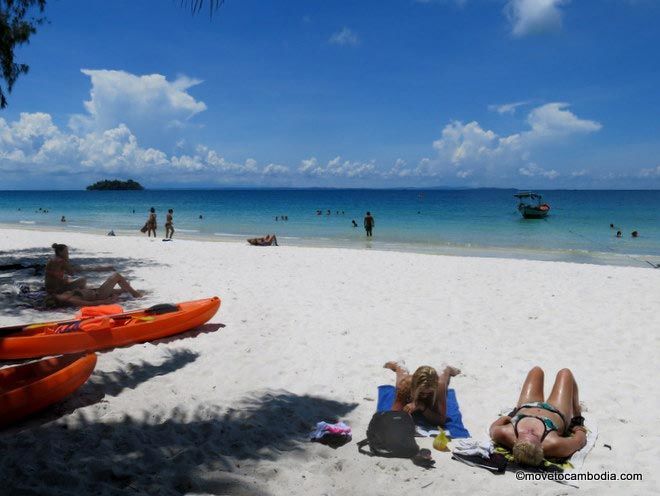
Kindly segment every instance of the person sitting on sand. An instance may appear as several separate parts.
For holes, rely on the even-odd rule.
[[[544,401],[544,371],[539,367],[534,367],[528,374],[521,391],[516,408],[508,415],[501,417],[490,426],[490,434],[493,441],[511,450],[515,461],[523,465],[539,466],[545,458],[568,458],[586,445],[586,430],[581,412],[578,395],[578,387],[570,369],[563,369],[558,372],[550,395]]]
[[[269,234],[264,237],[258,238],[252,238],[247,240],[251,245],[260,246],[278,246],[277,237],[273,234]]]
[[[84,271],[94,272],[111,271],[115,268],[111,266],[101,266],[82,268],[70,263],[68,248],[66,245],[54,243],[52,247],[56,255],[47,262],[45,270],[45,287],[48,294],[53,296],[61,303],[67,303],[76,305],[103,304],[115,301],[117,296],[125,292],[135,297],[141,297],[141,293],[132,288],[123,276],[118,273],[111,275],[99,288],[91,289],[86,287],[87,282],[85,278],[70,280],[69,276]],[[119,290],[114,289],[117,285],[121,286]]]
[[[454,367],[447,366],[440,375],[431,366],[421,366],[411,375],[408,370],[397,362],[391,361],[386,363],[383,367],[396,372],[396,398],[392,407],[392,411],[402,411],[412,414],[418,411],[429,422],[435,425],[444,426],[446,419],[447,391],[451,377],[460,374],[460,370]]]

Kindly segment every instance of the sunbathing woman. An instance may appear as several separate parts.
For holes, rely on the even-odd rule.
[[[252,238],[247,240],[251,245],[260,246],[278,246],[277,237],[273,234],[269,234],[264,237],[260,238]]]
[[[528,374],[521,391],[517,406],[509,415],[501,417],[490,426],[490,434],[493,441],[511,450],[516,462],[526,465],[537,466],[541,464],[544,458],[567,458],[586,445],[586,430],[583,425],[584,419],[580,414],[578,387],[570,370],[565,368],[558,372],[550,396],[544,401],[544,371],[539,367],[534,367]]]
[[[407,369],[396,362],[390,361],[383,366],[396,373],[396,396],[392,411],[404,411],[410,414],[420,412],[427,421],[435,425],[443,426],[446,420],[447,390],[451,377],[460,374],[460,370],[454,367],[446,367],[440,375],[431,366],[420,366],[412,376]]]
[[[112,266],[101,266],[82,268],[70,263],[68,248],[65,244],[53,244],[52,246],[56,255],[47,262],[45,272],[45,283],[46,291],[53,296],[61,303],[67,303],[75,305],[98,304],[104,304],[116,300],[117,296],[125,292],[129,293],[135,297],[140,297],[141,293],[132,288],[123,276],[117,273],[109,277],[99,288],[93,289],[86,288],[86,278],[71,280],[69,276],[84,271],[94,271],[98,272],[115,270]],[[114,289],[118,284],[121,289]]]

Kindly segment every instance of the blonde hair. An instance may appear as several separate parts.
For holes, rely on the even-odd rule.
[[[411,394],[413,401],[416,399],[419,389],[424,388],[433,389],[433,402],[435,402],[435,397],[437,392],[439,380],[438,375],[435,369],[429,366],[420,366],[414,373],[412,377],[411,388]]]
[[[523,465],[538,466],[543,462],[544,454],[542,447],[539,443],[534,443],[527,441],[521,441],[519,440],[514,443],[512,450],[512,454],[516,462]]]

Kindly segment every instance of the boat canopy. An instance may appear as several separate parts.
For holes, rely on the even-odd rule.
[[[530,192],[522,192],[512,195],[515,197],[521,199],[525,198],[529,198],[535,200],[541,200],[542,196],[538,194]]]

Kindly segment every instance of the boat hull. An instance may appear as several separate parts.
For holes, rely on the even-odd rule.
[[[83,355],[71,355],[48,359],[28,364],[5,368],[0,370],[0,427],[7,426],[43,409],[69,396],[85,383],[93,371],[96,364],[96,357],[94,353]]]
[[[190,330],[205,323],[213,317],[219,309],[221,302],[218,297],[179,303],[177,311],[153,315],[147,309],[110,316],[54,323],[30,324],[7,336],[0,338],[0,359],[19,359],[94,351],[128,345],[162,338]],[[64,326],[71,326],[74,330],[62,332]],[[0,328],[0,337],[4,330]]]
[[[548,214],[550,209],[548,205],[534,206],[522,205],[517,208],[525,220],[526,219],[538,219],[545,218]]]

